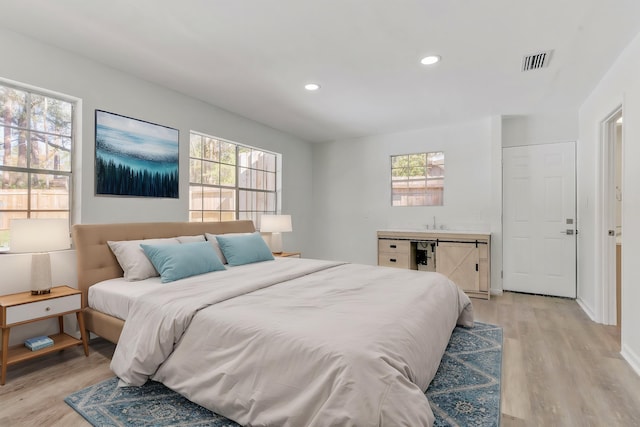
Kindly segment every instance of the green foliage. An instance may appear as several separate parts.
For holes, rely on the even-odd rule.
[[[407,179],[425,177],[433,178],[444,175],[444,152],[431,152],[429,153],[422,153],[391,156],[392,168],[392,177],[399,179]]]
[[[418,153],[420,154],[415,154],[392,156],[392,177],[407,177],[426,176],[426,168],[427,164],[426,159],[426,153]]]
[[[2,180],[2,188],[19,188],[25,180],[24,173],[6,172],[5,166],[26,168],[29,163],[30,168],[43,170],[71,172],[71,142],[73,105],[69,102],[17,89],[7,86],[0,85],[0,123],[4,130],[4,141],[0,149],[0,172],[5,171]],[[36,174],[29,174],[33,189],[46,188]]]

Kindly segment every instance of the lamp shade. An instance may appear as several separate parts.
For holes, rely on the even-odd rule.
[[[14,253],[39,252],[45,252],[68,249],[70,247],[69,224],[69,219],[12,219],[10,225],[10,251]]]
[[[283,232],[292,232],[292,226],[291,215],[261,215],[261,221],[260,232],[270,232],[274,233]]]

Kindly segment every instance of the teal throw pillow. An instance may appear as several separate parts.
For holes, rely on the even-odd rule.
[[[212,246],[207,242],[198,242],[173,245],[154,245],[140,244],[143,250],[161,277],[161,282],[165,283],[192,276],[214,271],[226,270]]]
[[[229,265],[236,266],[270,260],[275,260],[271,251],[261,236],[259,231],[251,234],[230,236],[220,235],[216,235],[216,239]]]

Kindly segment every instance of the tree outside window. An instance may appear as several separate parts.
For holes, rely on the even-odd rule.
[[[8,230],[11,218],[68,218],[71,204],[71,176],[73,133],[73,120],[74,102],[38,93],[22,88],[0,84],[0,134],[4,137],[0,149],[0,247],[5,247],[8,243]]]
[[[278,154],[246,146],[195,132],[190,133],[190,198],[189,221],[220,221],[240,219],[252,219],[257,226],[262,213],[277,214],[277,162]]]

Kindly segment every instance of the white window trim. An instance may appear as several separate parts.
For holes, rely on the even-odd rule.
[[[275,214],[280,214],[282,207],[282,154],[260,147],[255,146],[208,134],[200,131],[190,130],[189,133],[189,145],[192,134],[221,141],[238,146],[271,154],[275,156],[276,162],[276,166],[275,170],[276,176],[276,187],[275,191],[276,203],[276,207]],[[235,210],[236,218],[237,220],[240,213],[238,207],[238,202],[236,202],[236,208]],[[188,188],[192,185],[190,178],[190,161],[189,163],[189,171]],[[235,190],[239,193],[240,189],[236,178]],[[190,214],[193,210],[188,207],[188,220],[190,220]],[[238,169],[237,156],[236,158],[236,174]],[[189,151],[188,159],[192,158]],[[257,223],[255,227],[259,227]],[[192,183],[196,185],[199,183]]]
[[[70,225],[77,223],[81,223],[81,207],[82,181],[81,177],[82,139],[82,120],[82,99],[63,93],[43,88],[29,84],[5,78],[0,78],[0,84],[13,87],[19,90],[23,90],[49,97],[57,98],[74,104],[71,135],[72,137],[71,169],[70,192],[69,221]]]

